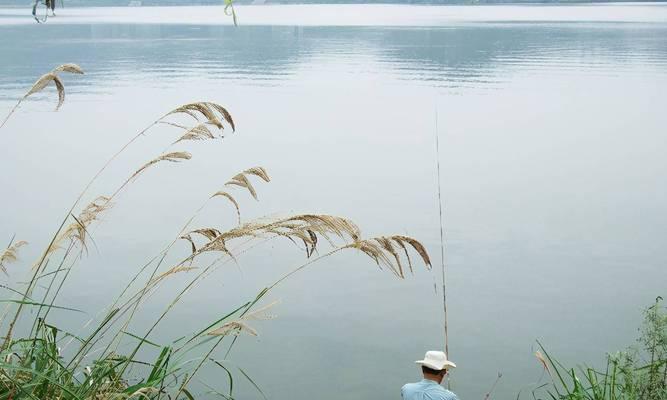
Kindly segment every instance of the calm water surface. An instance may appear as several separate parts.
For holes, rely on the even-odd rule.
[[[243,168],[262,164],[274,180],[258,187],[260,202],[240,194],[244,218],[293,212],[330,213],[354,218],[366,235],[406,233],[422,240],[440,265],[435,141],[437,113],[447,249],[451,356],[459,365],[453,376],[453,388],[465,399],[481,399],[499,371],[504,373],[495,398],[511,398],[539,378],[541,371],[532,354],[537,338],[566,362],[600,363],[606,353],[633,343],[642,307],[666,292],[667,152],[667,5],[542,7],[454,7],[350,6],[238,7],[244,27],[220,26],[221,8],[65,9],[47,24],[35,26],[17,10],[0,10],[0,110],[8,110],[40,74],[63,62],[77,62],[87,71],[84,77],[66,76],[67,102],[56,114],[52,90],[25,103],[2,132],[0,239],[14,234],[32,243],[10,273],[17,280],[35,257],[83,185],[106,158],[145,125],[180,103],[210,99],[228,106],[238,123],[238,132],[217,143],[192,143],[181,147],[195,156],[188,164],[159,166],[135,181],[92,233],[98,246],[84,258],[60,303],[95,313],[126,282],[130,274],[168,243],[203,199]],[[331,257],[285,283],[270,298],[283,300],[274,310],[277,319],[257,322],[259,338],[244,337],[231,356],[275,399],[398,399],[400,386],[419,375],[412,362],[427,349],[442,345],[440,295],[433,290],[440,274],[419,267],[407,281],[399,281],[360,255],[347,252]],[[153,340],[165,342],[192,331],[244,300],[304,259],[290,244],[273,240],[212,275],[179,306]],[[174,140],[175,131],[160,127],[123,155],[92,190],[91,195],[111,192],[131,172]],[[197,219],[197,226],[231,227],[235,212],[222,202],[213,204]],[[186,276],[167,285],[146,304],[146,317],[130,329],[141,332]],[[256,397],[249,387],[239,383],[243,399]],[[214,384],[217,371],[210,370],[201,377]],[[189,250],[183,243],[175,250],[174,260]],[[67,315],[57,316],[72,323],[84,323]]]

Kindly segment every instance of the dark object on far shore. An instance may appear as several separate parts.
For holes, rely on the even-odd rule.
[[[55,12],[56,0],[35,0],[32,10],[32,14],[35,19],[38,23],[42,23],[46,21],[49,15],[48,14],[50,8],[52,16],[56,16]],[[40,3],[45,5],[45,13],[44,18],[40,20],[40,19],[37,15],[37,9]],[[61,6],[64,7],[64,0],[61,0]]]

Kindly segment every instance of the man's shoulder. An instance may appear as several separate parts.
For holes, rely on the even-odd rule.
[[[452,392],[438,385],[439,386],[432,386],[428,388],[424,391],[433,397],[432,398],[439,400],[458,400],[458,397]]]
[[[459,400],[458,396],[456,394],[449,390],[443,388],[444,392],[444,399],[449,400]]]
[[[403,397],[409,400],[411,395],[418,393],[427,394],[429,399],[438,400],[459,400],[457,396],[452,392],[446,389],[439,385],[431,385],[425,386],[418,383],[409,383],[404,385],[401,389],[401,393]]]
[[[404,385],[403,385],[401,389],[401,393],[402,397],[409,399],[414,393],[418,392],[420,388],[418,383],[408,383]]]
[[[404,396],[411,393],[415,391],[417,385],[415,384],[417,383],[408,383],[404,385],[403,385],[401,389],[401,394]]]

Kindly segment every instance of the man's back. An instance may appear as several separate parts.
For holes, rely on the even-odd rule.
[[[428,379],[423,379],[422,381],[414,383],[410,383],[403,386],[401,390],[401,393],[403,400],[458,400],[458,397],[453,393],[445,389],[437,383]]]

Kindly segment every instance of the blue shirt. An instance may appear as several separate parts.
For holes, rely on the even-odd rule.
[[[443,388],[441,385],[431,380],[423,379],[422,381],[415,383],[410,383],[403,386],[401,390],[401,395],[404,400],[458,400],[458,397],[452,392]]]

